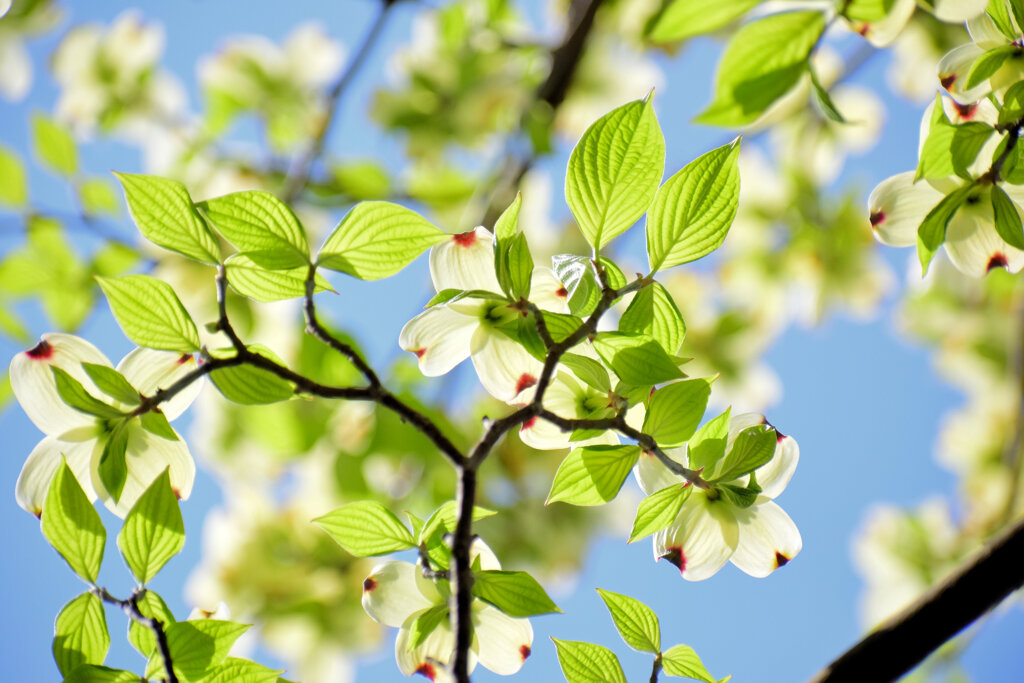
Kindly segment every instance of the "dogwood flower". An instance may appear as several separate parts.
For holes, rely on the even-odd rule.
[[[522,314],[508,307],[494,270],[493,235],[481,226],[472,231],[453,235],[449,239],[431,249],[429,260],[431,278],[438,293],[448,289],[494,292],[494,298],[463,298],[431,307],[408,322],[401,331],[399,343],[402,348],[416,354],[423,375],[438,376],[445,374],[466,358],[471,357],[481,383],[489,393],[500,400],[508,401],[535,384],[543,365],[520,345],[496,327]],[[561,313],[568,313],[565,288],[549,269],[537,268],[532,275],[531,300],[543,309]]]
[[[901,32],[911,18],[917,5],[914,0],[895,0],[883,17],[870,21],[854,19],[845,19],[850,28],[860,34],[876,47],[884,47],[893,41]],[[984,12],[988,4],[988,0],[935,0],[931,4],[931,11],[939,21],[956,24],[971,20]]]
[[[684,580],[697,581],[711,577],[728,561],[752,577],[764,577],[787,563],[801,551],[802,540],[796,525],[774,500],[784,490],[796,467],[799,457],[799,447],[792,437],[778,434],[775,451],[771,460],[754,472],[761,491],[750,506],[743,507],[721,493],[718,487],[708,490],[694,488],[673,523],[654,537],[654,559],[666,559],[678,567]],[[634,470],[638,483],[647,496],[674,484],[683,484],[685,480],[668,469],[653,454],[642,453]],[[731,417],[725,453],[730,451],[740,431],[766,423],[761,414],[749,413]],[[665,451],[668,456],[687,467],[686,447]],[[748,476],[723,484],[746,487]]]
[[[400,629],[395,644],[396,658],[400,670],[407,676],[418,673],[435,682],[454,680],[445,670],[454,652],[455,642],[448,616],[444,615],[434,630],[418,645],[410,647],[411,629],[416,620],[429,611],[450,604],[448,597],[450,590],[446,581],[427,578],[418,566],[403,561],[389,561],[377,566],[364,581],[362,603],[365,610],[374,620]],[[517,673],[531,652],[533,631],[528,619],[511,617],[479,599],[474,599],[471,608],[473,632],[469,664],[471,672],[477,662],[501,676]],[[478,557],[482,571],[501,569],[498,559],[484,542],[477,538],[471,550],[471,559],[475,563]]]
[[[917,245],[918,228],[932,209],[947,195],[964,186],[967,181],[956,175],[915,180],[915,172],[909,171],[888,178],[874,189],[868,199],[869,216],[875,238],[889,246],[905,247]],[[1015,273],[1024,268],[1024,252],[1006,243],[996,231],[990,185],[979,184],[976,190],[952,216],[947,226],[943,245],[950,259],[959,271],[975,277],[981,277],[994,268],[1001,267]],[[995,125],[998,115],[992,104],[986,100],[970,105],[960,105],[942,97],[942,105],[950,122],[955,125],[973,120]],[[971,177],[978,178],[988,170],[993,155],[1002,138],[994,133],[979,152],[976,159],[966,170]],[[1019,214],[1024,200],[1024,187],[1003,183],[1001,187],[1013,201]],[[922,149],[931,129],[934,102],[925,112],[921,127],[921,143]]]
[[[1024,78],[1024,72],[1016,55],[1006,59],[986,78],[968,88],[967,83],[971,69],[978,58],[994,49],[1013,47],[1018,50],[1022,34],[1016,25],[1012,13],[1008,13],[1007,18],[1013,30],[1013,35],[1006,35],[987,14],[981,14],[966,23],[972,42],[955,47],[943,56],[938,65],[938,73],[940,84],[954,99],[963,104],[978,102],[991,92],[1000,91]]]
[[[99,497],[114,514],[123,518],[156,477],[169,467],[171,486],[182,500],[189,496],[195,476],[195,465],[186,443],[174,434],[159,435],[143,427],[141,418],[129,416],[137,404],[127,403],[123,391],[117,400],[102,391],[92,379],[83,363],[114,369],[109,360],[88,341],[68,334],[46,334],[34,348],[16,355],[11,362],[10,377],[13,392],[28,416],[46,435],[32,451],[22,469],[16,485],[16,497],[20,506],[37,516],[41,515],[46,494],[63,455],[90,501]],[[116,369],[139,395],[151,395],[162,387],[167,387],[197,366],[192,356],[140,348],[128,353]],[[105,487],[99,475],[100,461],[108,442],[117,430],[123,430],[127,474],[118,500]],[[72,407],[61,398],[53,368],[61,370],[79,383],[102,407],[99,416]],[[160,404],[159,409],[167,420],[174,420],[192,403],[202,385],[198,380],[170,399]]]

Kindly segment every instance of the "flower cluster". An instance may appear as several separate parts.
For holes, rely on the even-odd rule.
[[[195,476],[195,465],[187,446],[167,423],[185,411],[202,387],[198,380],[147,413],[135,414],[142,398],[170,385],[197,367],[193,356],[140,348],[131,352],[114,368],[108,359],[88,341],[68,334],[46,334],[35,348],[15,355],[10,366],[11,388],[27,415],[47,436],[32,450],[17,481],[16,496],[20,506],[39,517],[52,478],[64,457],[90,501],[99,497],[110,510],[122,518],[157,476],[169,468],[171,485],[180,499],[189,497]],[[106,478],[100,470],[117,470],[118,460],[123,460],[120,477]],[[112,478],[122,487],[112,491]]]
[[[446,670],[456,644],[448,615],[451,591],[447,580],[425,577],[422,566],[400,561],[388,561],[377,566],[363,582],[363,607],[377,621],[400,629],[394,646],[399,669],[406,675],[418,673],[435,682],[451,680]],[[474,631],[470,657],[470,669],[477,663],[498,674],[509,675],[516,673],[531,653],[533,630],[528,619],[510,617],[494,606],[475,598],[471,607],[471,617]],[[471,549],[471,559],[483,571],[500,570],[501,566],[495,555],[482,540],[477,539]],[[416,622],[436,618],[436,626],[418,643],[414,631],[423,627]]]
[[[683,486],[690,489],[680,511],[671,525],[656,534],[654,541],[655,559],[665,559],[677,566],[685,580],[698,581],[711,577],[728,561],[752,577],[765,577],[794,558],[802,548],[801,535],[790,517],[773,501],[784,491],[799,461],[799,447],[792,437],[777,433],[775,450],[771,460],[750,475],[735,480],[719,482],[708,490],[692,487],[680,476],[673,473],[651,453],[642,453],[633,472],[644,494],[651,495],[672,486]],[[747,429],[766,424],[764,415],[749,413],[730,417],[725,453],[731,451],[739,434]],[[684,467],[690,465],[686,448],[669,449],[666,454]],[[741,490],[751,491],[753,500],[744,495],[739,497],[728,494]],[[713,466],[706,476],[713,477],[716,471]]]

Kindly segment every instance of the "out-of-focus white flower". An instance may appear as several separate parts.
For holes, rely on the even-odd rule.
[[[0,31],[0,97],[10,101],[17,101],[23,98],[28,91],[32,80],[32,67],[30,58],[22,40],[16,35],[10,32]]]
[[[69,334],[46,334],[36,347],[13,357],[10,370],[11,385],[15,395],[30,419],[47,435],[34,449],[23,467],[16,486],[18,505],[39,516],[50,484],[63,456],[90,500],[100,497],[108,509],[123,518],[156,477],[168,468],[172,487],[180,499],[189,498],[195,475],[195,464],[184,441],[160,436],[144,428],[138,418],[128,416],[135,406],[108,397],[92,381],[82,364],[90,363],[108,368],[113,367],[105,356],[89,342]],[[196,367],[193,356],[136,348],[120,362],[117,369],[137,392],[147,396],[169,386]],[[115,429],[126,429],[126,479],[118,501],[107,491],[99,476],[100,458]],[[121,418],[89,414],[65,404],[58,393],[57,382],[51,367],[61,370],[76,380],[98,401],[123,414]],[[175,420],[191,403],[201,389],[201,379],[159,406],[167,420]]]
[[[890,48],[893,58],[886,72],[886,80],[892,89],[911,99],[923,102],[933,98],[939,82],[935,74],[935,66],[942,55],[936,49],[933,39],[926,29],[916,23],[910,23],[902,32]]]
[[[956,530],[945,502],[932,499],[920,506],[916,511],[909,513],[890,506],[880,506],[871,511],[854,542],[854,559],[867,585],[861,604],[862,624],[870,629],[907,606],[933,582],[939,580],[955,565]]]
[[[728,560],[750,576],[763,577],[789,562],[802,549],[802,540],[796,525],[774,500],[784,490],[795,470],[799,457],[799,448],[794,438],[779,434],[773,459],[754,472],[762,491],[749,507],[740,507],[722,495],[696,488],[690,493],[674,523],[654,536],[654,554],[656,559],[666,559],[678,567],[684,579],[697,581],[712,577]],[[674,484],[685,484],[685,479],[673,473],[652,454],[642,453],[633,471],[642,490],[648,496]],[[730,451],[738,434],[745,429],[766,423],[761,414],[749,413],[735,416],[730,420],[726,451]],[[666,450],[667,456],[688,467],[686,448]],[[747,476],[730,483],[742,487],[746,485]]]
[[[67,33],[53,55],[52,70],[62,90],[56,106],[56,115],[79,133],[88,134],[98,127],[109,127],[138,118],[166,122],[183,109],[185,101],[184,90],[173,76],[159,69],[158,62],[164,47],[164,34],[160,24],[144,21],[138,11],[130,10],[120,14],[108,29],[94,23],[80,24]]]

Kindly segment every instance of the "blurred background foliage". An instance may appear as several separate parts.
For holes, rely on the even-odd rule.
[[[408,204],[453,233],[490,224],[516,191],[523,191],[523,225],[538,260],[586,247],[558,206],[565,151],[596,117],[667,82],[666,64],[687,63],[690,39],[653,29],[670,3],[647,0],[516,2],[509,0],[361,1],[374,9],[361,44],[341,45],[326,25],[300,22],[278,42],[261,35],[231,36],[197,62],[194,76],[165,68],[161,9],[125,10],[108,23],[80,22],[68,2],[15,0],[0,21],[0,96],[16,103],[46,82],[52,107],[25,120],[7,116],[0,137],[0,202],[5,247],[0,265],[0,334],[23,347],[45,330],[81,331],[98,306],[93,276],[145,271],[171,283],[197,321],[215,320],[212,269],[141,243],[101,162],[106,148],[137,150],[139,170],[182,180],[196,200],[237,190],[262,188],[288,198],[315,242],[358,200],[383,198]],[[920,107],[935,95],[935,64],[946,51],[966,40],[965,30],[918,10],[888,51],[886,86],[858,78],[880,51],[836,21],[810,59],[846,124],[828,118],[807,75],[743,132],[741,207],[724,250],[698,268],[675,271],[664,279],[688,325],[682,352],[692,376],[721,373],[712,401],[739,410],[767,410],[779,400],[782,384],[763,356],[794,325],[809,328],[838,313],[870,319],[902,280],[872,240],[861,187],[844,169],[847,160],[874,147],[885,124],[887,101],[898,95]],[[267,406],[233,405],[208,387],[195,410],[190,439],[204,468],[215,472],[224,496],[204,526],[202,558],[187,587],[190,601],[210,609],[223,600],[236,618],[256,622],[262,642],[305,680],[335,680],[349,655],[379,646],[384,633],[360,609],[360,585],[371,564],[348,556],[307,520],[345,502],[369,497],[422,516],[454,494],[450,468],[425,439],[389,412],[371,406],[299,399]],[[956,499],[934,499],[914,509],[880,508],[870,513],[855,549],[864,580],[863,626],[869,628],[917,595],[1021,511],[1021,322],[1024,294],[1019,278],[999,271],[977,281],[938,261],[928,276],[909,285],[897,314],[902,333],[931,352],[940,373],[966,396],[962,407],[945,418],[937,456],[958,478]],[[595,533],[625,528],[629,495],[602,509],[542,508],[559,457],[531,450],[512,436],[502,442],[483,475],[481,505],[502,511],[478,527],[506,566],[527,568],[546,582],[571,581]],[[471,388],[464,373],[427,383],[411,360],[380,349],[372,321],[349,318],[333,324],[385,371],[387,383],[442,424],[460,446],[472,443],[483,419],[504,407]],[[300,372],[337,385],[357,380],[355,368],[305,334],[295,302],[261,305],[232,292],[228,310],[241,336],[266,345]],[[351,77],[398,14],[410,28],[386,59],[385,76],[367,99],[346,98]],[[392,142],[390,158],[338,153],[332,135],[353,121]],[[949,657],[954,644],[932,663],[939,676],[959,676]],[[63,193],[33,186],[40,168],[61,183]],[[418,291],[392,291],[411,311],[428,297]],[[705,100],[685,82],[668,81],[676,97]],[[54,47],[42,60],[28,48],[44,38]],[[667,108],[660,112],[670,139],[680,135]],[[628,243],[616,254],[626,265],[639,261]],[[25,156],[11,143],[28,137],[33,154]],[[711,32],[727,41],[736,21]],[[227,346],[225,339],[206,333],[209,348]],[[669,154],[670,172],[690,160]]]

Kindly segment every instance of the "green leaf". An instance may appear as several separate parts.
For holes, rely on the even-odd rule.
[[[105,276],[122,274],[132,268],[139,260],[139,254],[133,248],[117,243],[108,243],[95,250],[89,269],[95,275]]]
[[[646,38],[653,43],[661,44],[677,42],[688,38],[713,32],[728,25],[758,4],[761,0],[726,0],[710,3],[705,0],[673,0],[662,4],[662,9],[650,19],[645,30]]]
[[[357,160],[335,165],[331,169],[331,173],[338,188],[341,192],[355,200],[378,199],[386,197],[392,193],[391,182],[387,170],[377,162],[372,160]]]
[[[119,207],[117,197],[110,184],[104,178],[90,178],[82,181],[77,187],[78,198],[84,212],[91,215],[100,214],[117,214]]]
[[[565,353],[559,361],[564,365],[579,379],[593,388],[606,393],[612,391],[608,372],[600,362],[588,357],[570,353]]]
[[[647,219],[647,248],[652,273],[662,269],[690,262],[706,255],[718,248],[724,240],[737,212],[739,199],[739,180],[738,159],[740,146],[738,139],[703,155],[669,178],[657,193]]]
[[[634,334],[645,334],[655,338],[669,355],[677,353],[685,335],[685,323],[672,297],[660,283],[654,282],[637,292],[619,321],[619,331]]]
[[[661,446],[678,446],[690,439],[700,422],[708,403],[714,378],[700,378],[675,382],[664,386],[654,392],[650,400],[642,431],[650,435]]]
[[[733,127],[743,126],[752,123],[773,103],[797,84],[804,72],[806,61],[825,28],[825,14],[817,11],[792,11],[773,14],[746,24],[733,34],[717,67],[714,99],[711,105],[695,119],[696,123]]]
[[[228,258],[225,263],[228,282],[237,293],[257,301],[265,303],[294,298],[304,297],[306,293],[305,283],[308,273],[308,266],[302,266],[288,270],[269,270],[255,262],[249,253],[239,253]],[[335,290],[321,274],[315,273],[315,293]]]
[[[82,664],[75,668],[69,675],[65,676],[63,683],[139,683],[143,680],[130,671],[115,669],[104,666],[99,666],[88,664]]]
[[[103,418],[114,419],[123,417],[124,413],[100,401],[88,393],[81,383],[60,368],[51,364],[50,368],[54,377],[57,391],[62,401],[69,406],[81,412]]]
[[[106,436],[98,468],[100,480],[104,487],[116,503],[120,498],[127,476],[126,450],[129,431],[126,422],[122,421],[115,426]]]
[[[544,311],[543,315],[548,331],[552,338],[557,343],[563,341],[575,333],[581,327],[583,323],[582,319],[576,316]]]
[[[74,176],[78,169],[78,155],[76,145],[69,131],[55,120],[41,113],[37,113],[32,116],[32,131],[34,151],[41,164],[50,170],[65,176]]]
[[[582,506],[601,505],[614,499],[638,458],[640,451],[638,447],[630,445],[599,445],[577,448],[571,451],[562,462],[555,474],[546,505],[559,501]]]
[[[421,645],[430,634],[444,621],[448,619],[449,613],[449,608],[447,604],[440,604],[423,611],[418,615],[409,628],[409,635],[407,645],[407,649],[410,651]]]
[[[571,313],[575,315],[588,315],[593,311],[601,297],[601,289],[594,271],[593,263],[590,258],[571,254],[561,254],[552,257],[552,267],[557,277],[562,281],[567,293],[566,299]]]
[[[1005,0],[989,0],[986,10],[987,15],[993,20],[999,30],[1008,40],[1012,41],[1018,37],[1017,32],[1009,15]]]
[[[972,63],[966,77],[965,90],[973,88],[990,78],[1011,58],[1018,58],[1021,54],[1021,48],[1013,45],[1001,45],[985,52],[976,58]]]
[[[91,584],[95,584],[102,561],[106,536],[106,532],[98,514],[79,484],[74,474],[63,459],[50,485],[43,507],[41,522],[41,530],[44,536],[68,563],[74,572]]]
[[[665,529],[673,523],[681,510],[684,503],[692,491],[692,487],[687,484],[673,484],[658,491],[642,499],[638,508],[628,542],[632,543],[649,535]]]
[[[716,481],[727,482],[747,474],[768,463],[774,455],[777,439],[777,432],[768,425],[764,424],[743,429],[736,437],[731,449],[716,467],[713,476]]]
[[[167,440],[174,441],[180,440],[180,438],[170,425],[164,413],[157,408],[154,408],[140,415],[140,422],[143,428],[151,433]]]
[[[360,501],[344,505],[314,520],[316,524],[322,528],[343,548],[351,554],[360,557],[379,555],[415,547],[416,543],[408,529],[393,513],[381,504],[374,501]]]
[[[522,200],[521,193],[517,193],[511,204],[504,210],[495,223],[494,228],[494,234],[497,241],[501,242],[512,238],[519,232],[518,219],[521,208]]]
[[[138,405],[141,399],[138,391],[115,369],[104,365],[83,362],[82,366],[90,378],[102,392],[120,402],[130,405]]]
[[[978,122],[968,122],[955,125],[950,122],[942,106],[942,97],[937,95],[932,114],[928,137],[922,147],[915,180],[945,178],[954,173],[965,179],[971,180],[970,166],[976,159],[981,149],[994,132],[994,128],[986,123]]]
[[[363,280],[379,279],[395,274],[414,260],[426,249],[451,237],[443,232],[417,213],[399,205],[381,201],[367,201],[356,205],[345,217],[326,241],[318,256],[318,264],[329,269],[343,272]]]
[[[224,397],[233,402],[244,405],[258,405],[274,403],[287,400],[294,396],[296,388],[293,383],[280,377],[268,370],[247,363],[240,365],[225,367],[210,372],[210,379]],[[283,361],[271,350],[265,346],[253,344],[247,347],[249,351],[283,366]],[[211,355],[215,358],[230,358],[235,356],[235,348],[212,350]]]
[[[289,207],[269,192],[257,190],[234,193],[202,202],[199,207],[218,231],[234,246],[258,265],[268,270],[288,270],[309,265],[309,248],[304,229]]]
[[[626,683],[626,679],[616,655],[608,648],[588,642],[560,640],[552,637],[552,641],[555,643],[560,666],[568,683]]]
[[[168,561],[183,548],[185,540],[185,531],[177,497],[171,487],[168,469],[166,469],[152,483],[131,509],[117,538],[117,544],[130,569],[140,585],[146,585]]]
[[[1018,249],[1024,249],[1024,230],[1019,212],[1014,202],[1000,186],[994,185],[992,191],[992,198],[995,226],[997,233],[1006,243]]]
[[[151,589],[147,589],[138,602],[139,611],[145,616],[158,620],[165,629],[177,621],[162,598]],[[157,645],[155,635],[152,629],[132,620],[128,634],[128,640],[139,653],[148,658],[152,655]]]
[[[78,666],[82,664],[102,665],[110,646],[110,640],[102,601],[90,592],[84,592],[65,605],[57,617],[55,624],[52,651],[60,672],[66,676]]]
[[[519,618],[551,613],[563,612],[550,598],[539,583],[527,573],[522,571],[485,570],[475,572],[472,591],[475,596],[493,605],[509,616]]]
[[[1009,0],[1008,2],[1009,8],[1018,27],[1024,27],[1024,2],[1021,0]]]
[[[520,232],[509,240],[507,255],[507,267],[510,280],[509,294],[515,299],[529,299],[532,275],[534,268],[534,262],[528,246],[525,234]]]
[[[128,207],[133,219],[143,235],[153,243],[203,263],[218,264],[221,259],[219,246],[211,231],[196,210],[184,185],[176,181],[152,176],[114,173],[124,190]]]
[[[946,196],[929,212],[918,229],[917,251],[922,267],[922,274],[926,273],[930,262],[934,255],[945,240],[946,229],[949,222],[958,209],[966,202],[971,194],[978,191],[972,183],[959,188]]]
[[[665,673],[670,676],[686,677],[707,683],[716,683],[716,679],[707,671],[696,652],[691,647],[684,645],[676,645],[662,654],[662,666]]]
[[[602,332],[597,335],[594,341],[594,348],[602,359],[624,383],[635,386],[648,386],[680,378],[683,374],[658,342],[646,335],[630,335],[613,332]]]
[[[28,183],[23,163],[15,153],[0,144],[0,178],[4,178],[0,185],[0,204],[15,208],[19,208],[25,205],[28,199]]]
[[[146,275],[128,275],[116,277],[95,277],[107,298],[114,316],[128,339],[140,346],[156,349],[189,353],[199,350],[200,344],[198,332],[194,323],[169,284]]]
[[[445,534],[454,532],[457,522],[458,509],[455,501],[447,501],[436,509],[426,521],[417,538],[417,545],[429,541],[433,538],[437,538]],[[494,511],[480,506],[474,506],[472,516],[473,522],[498,514]]]
[[[727,443],[729,424],[731,417],[731,408],[727,408],[724,412],[706,423],[690,438],[687,448],[687,455],[691,468],[698,469],[708,468],[716,463],[724,456]]]
[[[168,645],[174,670],[187,681],[198,681],[216,670],[225,660],[232,645],[250,626],[226,621],[204,619],[172,623],[166,630]],[[155,679],[165,672],[162,657],[157,649],[151,656],[146,668],[146,678]]]
[[[649,97],[619,107],[599,119],[588,128],[572,152],[568,165],[565,188],[566,200],[586,240],[596,251],[634,224],[651,204],[664,170],[665,143]]]
[[[751,507],[756,501],[758,496],[761,491],[759,487],[753,488],[728,484],[722,484],[716,487],[719,492],[734,506],[744,509]]]
[[[821,83],[817,73],[813,65],[808,61],[807,66],[811,81],[816,103],[821,111],[827,119],[840,124],[844,124],[848,123],[833,101],[828,91]]]
[[[1004,93],[1003,98],[1002,107],[999,112],[998,119],[999,126],[1004,128],[1016,121],[1024,117],[1024,82],[1018,82],[1013,85]]]
[[[861,22],[875,22],[884,18],[889,12],[895,4],[895,0],[847,0],[843,3],[841,14],[852,21]]]
[[[638,651],[656,654],[660,653],[660,627],[658,619],[653,610],[637,599],[627,596],[598,588],[597,591],[608,609],[619,633],[626,644]]]
[[[279,677],[283,670],[273,670],[253,661],[239,658],[227,657],[223,663],[202,679],[202,683],[277,683],[284,680]]]

